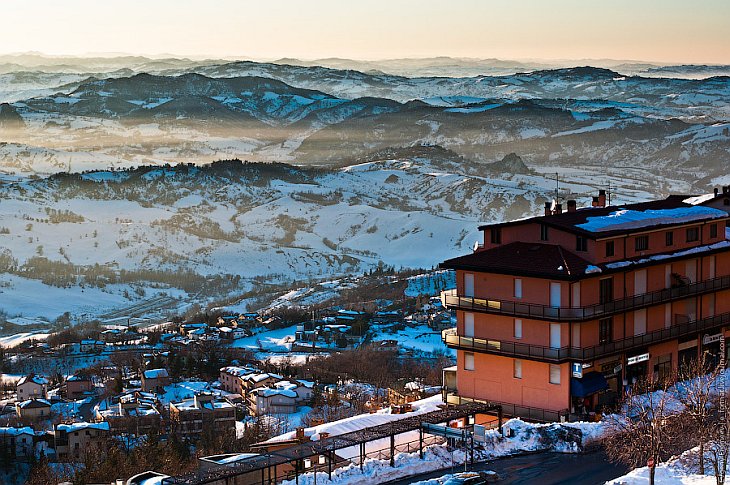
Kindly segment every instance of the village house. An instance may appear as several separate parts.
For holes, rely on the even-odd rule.
[[[484,240],[474,253],[445,261],[440,267],[456,271],[457,289],[442,293],[443,304],[457,312],[457,327],[443,332],[444,343],[457,351],[457,371],[443,371],[447,402],[483,401],[503,404],[504,413],[533,419],[556,421],[562,418],[581,418],[612,405],[638,379],[668,377],[704,353],[713,364],[719,361],[721,342],[730,336],[725,328],[730,318],[730,242],[726,238],[730,191],[726,194],[707,197],[671,196],[662,200],[616,206],[607,205],[605,190],[593,199],[592,207],[581,209],[570,199],[564,212],[560,203],[547,203],[543,216],[482,226]]]
[[[229,393],[238,394],[242,396],[246,393],[246,388],[244,378],[246,375],[261,373],[258,369],[251,367],[246,367],[228,366],[220,369],[220,376],[219,380],[223,389]]]
[[[71,376],[67,379],[65,384],[66,392],[66,398],[74,400],[86,398],[93,394],[94,390],[94,385],[90,376],[79,374]]]
[[[280,375],[269,373],[263,373],[259,372],[246,375],[242,378],[243,382],[244,393],[243,396],[247,396],[248,392],[256,388],[270,386],[284,378]]]
[[[54,444],[57,458],[61,460],[72,458],[78,459],[88,450],[101,450],[102,445],[109,435],[110,427],[109,423],[105,422],[97,423],[80,422],[69,424],[60,424],[54,427]]]
[[[235,432],[236,413],[234,405],[224,399],[216,397],[211,393],[204,392],[195,394],[194,398],[175,403],[170,403],[170,424],[172,432],[184,437],[198,436],[204,432],[226,433]]]
[[[118,403],[112,404],[109,399],[104,400],[97,405],[94,409],[94,415],[97,422],[107,421],[113,434],[131,434],[136,436],[140,436],[148,434],[155,430],[159,430],[161,423],[161,416],[156,406],[148,401],[137,399],[135,395],[125,395],[120,398]]]
[[[296,412],[298,406],[311,400],[312,395],[313,383],[306,381],[297,382],[287,381],[280,381],[275,383],[270,387],[260,387],[252,390],[249,394],[248,398],[250,414],[256,416],[268,414],[290,414]]]
[[[13,458],[23,458],[30,457],[34,451],[34,447],[35,433],[33,429],[29,427],[23,427],[19,428],[13,427],[0,427],[0,441],[2,441],[4,449],[9,450]]]
[[[16,403],[16,414],[18,418],[29,421],[41,419],[49,419],[51,412],[51,403],[45,399],[35,398],[30,399]]]
[[[162,368],[163,369],[152,369],[142,372],[141,381],[141,388],[143,392],[154,393],[163,393],[165,386],[169,386],[171,383],[170,377],[166,369]]]
[[[40,398],[45,399],[47,396],[47,392],[48,380],[42,376],[38,376],[34,374],[32,374],[23,377],[16,383],[17,401],[24,401],[31,398]]]
[[[83,339],[79,344],[79,353],[98,353],[102,351],[105,346],[105,342],[100,340],[90,339]]]

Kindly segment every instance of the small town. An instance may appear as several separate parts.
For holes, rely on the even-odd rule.
[[[29,338],[3,353],[1,455],[31,482],[70,474],[88,484],[112,473],[125,484],[178,483],[299,483],[323,472],[330,481],[356,474],[380,473],[394,481],[443,466],[474,463],[485,458],[539,450],[588,450],[603,446],[611,454],[611,437],[620,435],[617,413],[633,399],[655,401],[663,416],[691,430],[701,404],[704,427],[718,417],[705,407],[722,395],[726,374],[728,320],[723,295],[730,286],[730,186],[702,196],[680,196],[612,208],[603,189],[586,208],[546,201],[544,215],[480,227],[485,239],[471,254],[444,261],[436,271],[404,277],[402,298],[368,305],[369,309],[275,307],[266,313],[228,314],[220,310],[141,328],[88,322],[66,327],[39,340]],[[680,449],[687,441],[663,431],[661,447]],[[394,285],[398,277],[387,268],[369,277]]]
[[[2,3],[0,37],[0,485],[725,485],[730,468],[730,1],[451,0],[155,1],[13,0]]]

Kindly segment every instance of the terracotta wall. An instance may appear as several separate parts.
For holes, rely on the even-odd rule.
[[[464,352],[459,352],[457,362],[457,381],[458,393],[464,396],[493,401],[512,403],[532,407],[558,411],[568,408],[569,400],[570,376],[568,364],[561,364],[561,384],[553,384],[549,383],[550,364],[525,360],[522,360],[522,379],[514,378],[514,358],[474,353],[475,371],[464,370]]]

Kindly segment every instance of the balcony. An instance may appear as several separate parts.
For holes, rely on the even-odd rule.
[[[725,313],[716,316],[690,321],[640,335],[628,337],[603,344],[585,348],[567,347],[555,348],[523,343],[458,336],[455,328],[444,330],[441,338],[448,347],[460,350],[478,352],[559,363],[570,361],[590,361],[600,358],[619,354],[651,345],[675,339],[730,324],[730,313]]]
[[[624,312],[727,289],[730,289],[730,276],[723,276],[698,282],[614,300],[606,303],[574,308],[560,307],[527,303],[517,301],[495,300],[480,298],[459,296],[454,289],[442,292],[441,299],[444,306],[460,310],[504,315],[550,321],[583,321],[601,318]]]

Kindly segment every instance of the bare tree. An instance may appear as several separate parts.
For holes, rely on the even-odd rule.
[[[671,422],[676,418],[669,406],[670,396],[667,392],[669,385],[667,380],[657,381],[652,378],[636,382],[627,394],[623,402],[622,413],[607,420],[608,432],[603,444],[611,461],[623,463],[634,468],[645,465],[650,467],[650,484],[654,485],[654,474],[656,464],[669,458],[676,449],[676,426]]]
[[[710,423],[713,419],[713,412],[712,399],[715,381],[721,373],[722,369],[717,366],[708,370],[708,364],[705,353],[701,358],[693,361],[679,369],[675,395],[677,399],[684,407],[683,413],[690,423],[691,432],[686,434],[686,438],[692,440],[692,446],[696,446],[700,449],[698,455],[699,463],[699,474],[705,474],[704,448],[712,429]]]

